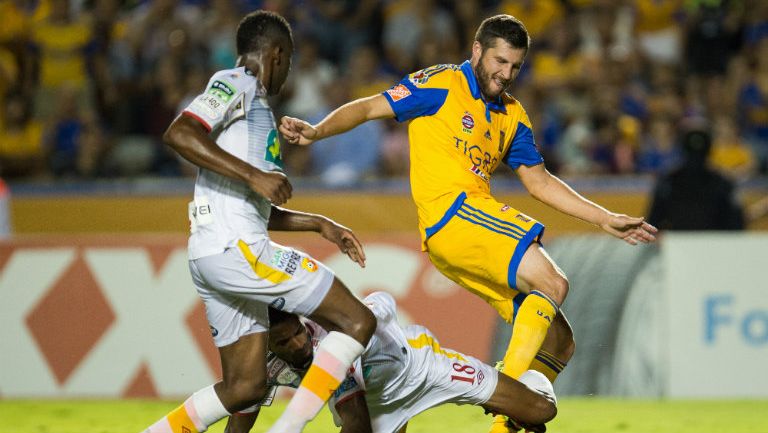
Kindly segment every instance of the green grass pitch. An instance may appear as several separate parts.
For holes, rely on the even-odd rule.
[[[702,433],[711,432],[748,433],[768,433],[768,401],[749,400],[745,401],[684,401],[603,399],[599,398],[564,398],[559,402],[559,416],[548,425],[548,431],[554,433]],[[122,401],[64,401],[0,400],[0,433],[138,433],[175,406],[180,402],[130,400]],[[486,433],[491,419],[478,407],[446,405],[423,413],[410,422],[408,433],[466,433],[471,432]],[[333,425],[328,410],[323,410],[318,418],[304,430],[308,433],[329,433],[338,431]],[[263,433],[284,407],[284,403],[278,403],[272,407],[264,409],[253,430],[254,433]],[[224,422],[219,422],[208,431],[215,433],[223,432]]]

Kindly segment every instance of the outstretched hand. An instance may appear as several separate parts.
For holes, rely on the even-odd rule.
[[[655,242],[656,238],[655,235],[659,230],[649,223],[645,222],[644,218],[630,217],[623,214],[610,214],[606,222],[601,225],[601,228],[610,234],[632,245],[636,245],[639,243],[648,243]]]
[[[285,116],[280,119],[279,131],[289,143],[301,145],[308,145],[315,141],[318,133],[317,129],[306,121],[291,117]]]
[[[351,230],[330,220],[325,220],[321,226],[320,233],[323,237],[337,245],[342,253],[346,254],[351,260],[357,263],[364,269],[366,257],[362,245]]]

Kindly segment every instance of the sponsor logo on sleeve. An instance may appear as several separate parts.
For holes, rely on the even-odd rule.
[[[393,101],[396,102],[405,98],[411,95],[410,91],[404,84],[399,84],[389,89],[385,93],[389,94]]]
[[[219,80],[215,80],[210,86],[207,93],[215,96],[225,103],[229,102],[236,93],[235,89],[227,83]]]

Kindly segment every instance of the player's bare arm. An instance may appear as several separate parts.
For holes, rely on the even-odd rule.
[[[522,165],[517,169],[517,173],[523,184],[531,195],[538,200],[562,212],[598,226],[610,234],[632,245],[654,242],[656,238],[657,229],[640,217],[632,217],[622,214],[616,214],[587,199],[578,193],[557,177],[551,174],[542,163],[531,167]]]
[[[320,215],[290,210],[275,206],[273,206],[268,227],[269,230],[280,231],[312,231],[320,233],[324,238],[337,245],[342,253],[346,254],[353,261],[364,267],[366,258],[362,245],[350,229],[324,216]]]
[[[338,403],[335,407],[342,421],[342,425],[340,433],[372,433],[372,429],[370,416],[366,402],[364,393],[358,393],[345,400]]]
[[[203,124],[190,116],[180,115],[172,123],[164,134],[163,138],[165,142],[183,157],[197,166],[208,169],[227,177],[247,183],[253,191],[268,199],[274,204],[279,205],[284,203],[291,197],[292,187],[285,175],[278,172],[267,172],[259,170],[246,162],[225,151],[212,140]]]
[[[351,101],[335,110],[316,125],[312,125],[305,121],[287,116],[282,118],[279,128],[280,133],[285,137],[288,142],[301,145],[308,145],[317,140],[342,133],[352,129],[366,121],[385,118],[393,118],[395,115],[389,103],[382,94],[376,95]]]

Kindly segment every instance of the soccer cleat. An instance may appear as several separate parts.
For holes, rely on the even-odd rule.
[[[488,433],[512,433],[520,431],[519,427],[515,428],[514,424],[510,424],[511,419],[510,421],[506,416],[500,415],[495,416],[491,427]]]

